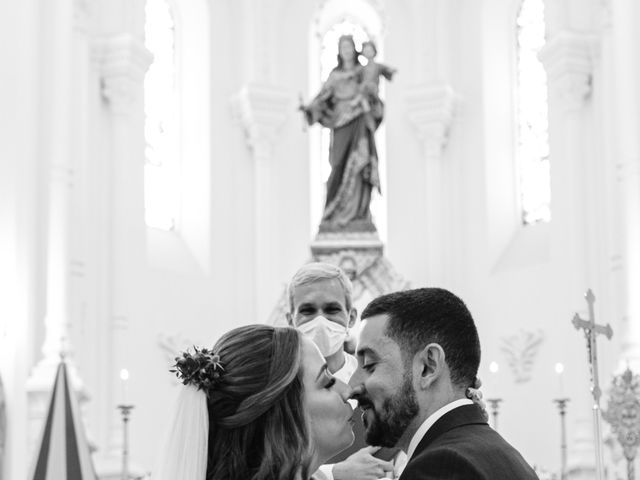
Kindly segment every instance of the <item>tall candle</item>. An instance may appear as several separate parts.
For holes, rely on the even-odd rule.
[[[563,374],[564,370],[564,365],[559,362],[555,364],[555,371],[558,376],[559,386],[559,398],[564,398]]]
[[[120,372],[120,376],[122,388],[122,402],[125,406],[127,404],[128,396],[128,386],[129,372],[126,368],[122,368]]]
[[[497,374],[499,371],[499,365],[496,361],[492,361],[489,365],[489,372],[490,372],[488,380],[489,380],[489,384],[487,386],[487,393],[490,397],[494,398],[498,398],[497,389],[498,384],[497,379]]]

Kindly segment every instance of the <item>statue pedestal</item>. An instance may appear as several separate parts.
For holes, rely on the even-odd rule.
[[[346,250],[356,251],[362,254],[382,256],[383,252],[383,245],[376,231],[371,232],[319,232],[315,240],[311,242],[311,251],[315,261],[329,261],[320,259],[328,256],[330,257]]]

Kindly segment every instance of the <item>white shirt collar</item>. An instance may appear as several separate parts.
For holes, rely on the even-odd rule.
[[[336,378],[347,384],[348,384],[351,377],[355,371],[357,367],[357,359],[353,356],[344,351],[344,357],[345,361],[342,367],[337,371],[331,374]]]
[[[410,460],[414,452],[420,442],[426,434],[429,429],[435,424],[437,420],[452,410],[461,406],[473,404],[472,400],[465,398],[453,401],[442,407],[428,417],[421,425],[412,437],[407,450],[407,459]]]

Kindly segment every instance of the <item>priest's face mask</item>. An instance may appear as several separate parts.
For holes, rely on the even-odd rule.
[[[354,395],[363,411],[362,416],[366,431],[366,442],[371,445],[390,447],[396,446],[411,424],[418,416],[419,407],[412,379],[412,372],[406,370],[399,345],[385,334],[388,317],[386,314],[369,317],[363,323],[357,348],[358,368],[351,379],[350,385],[354,390]]]
[[[298,329],[316,344],[325,358],[330,356],[342,349],[348,333],[348,329],[355,322],[356,312],[353,308],[349,309],[346,304],[346,295],[338,279],[324,279],[312,283],[298,286],[294,289],[292,297],[293,301],[292,311],[286,315],[290,324]]]

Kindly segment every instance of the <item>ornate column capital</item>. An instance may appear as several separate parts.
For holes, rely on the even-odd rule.
[[[243,128],[249,145],[257,158],[271,155],[278,131],[293,109],[293,95],[288,91],[274,86],[249,83],[231,98],[232,108],[237,119]]]
[[[93,0],[73,0],[73,25],[75,30],[81,33],[87,33],[89,28],[93,5]]]
[[[423,142],[427,158],[440,158],[447,144],[457,102],[457,96],[449,84],[434,84],[420,85],[409,89],[406,96],[408,114],[409,118],[416,128],[419,136]]]
[[[596,36],[568,31],[562,31],[549,40],[539,53],[539,57],[544,66],[547,73],[550,93],[555,95],[562,100],[565,108],[570,110],[580,108],[590,96],[592,85],[593,62],[596,55]]]
[[[124,33],[106,38],[97,39],[94,44],[93,53],[93,60],[99,71],[101,82],[102,95],[116,113],[127,113],[130,107],[141,93],[144,76],[152,62],[153,56],[140,39],[129,33]]]

